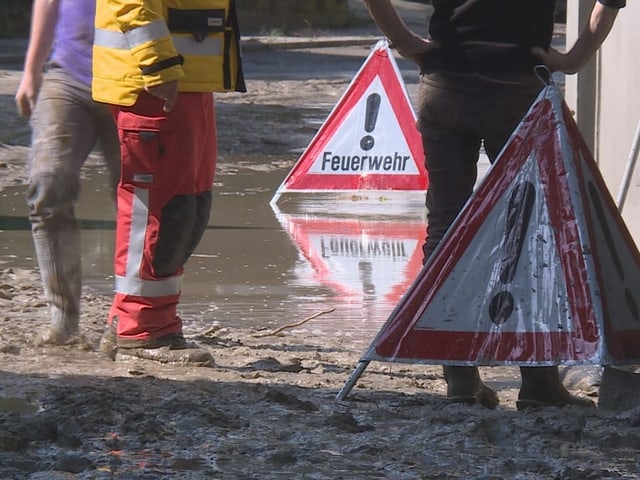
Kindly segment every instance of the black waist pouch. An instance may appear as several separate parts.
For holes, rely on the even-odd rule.
[[[213,81],[216,85],[213,90],[218,92],[233,91],[246,92],[246,87],[242,67],[240,44],[240,29],[234,0],[209,0],[209,4],[224,7],[209,9],[188,9],[168,8],[166,22],[170,33],[179,35],[190,34],[196,42],[201,43],[209,36],[218,38],[222,43],[222,51],[219,57],[212,57],[213,67]],[[190,69],[188,54],[184,53],[185,61],[183,68]],[[202,71],[197,71],[195,75],[200,75]]]
[[[191,33],[196,41],[202,42],[208,34],[213,33],[224,32],[226,28],[225,9],[193,9],[185,10],[168,8],[168,12],[167,25],[171,33]]]

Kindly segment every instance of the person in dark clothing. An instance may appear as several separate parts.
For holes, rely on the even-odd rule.
[[[551,48],[556,0],[432,0],[433,12],[429,24],[429,38],[423,38],[408,29],[389,0],[365,0],[373,19],[400,54],[416,63],[421,73],[418,124],[422,137],[430,185],[426,197],[428,216],[427,238],[423,248],[425,261],[429,258],[470,196],[477,178],[477,164],[482,144],[492,163],[543,87],[533,70],[536,65],[544,64],[552,71],[575,73],[586,64],[603,42],[613,25],[619,9],[625,6],[625,0],[598,0],[594,3],[589,21],[572,47],[564,54]],[[521,367],[522,382],[517,403],[519,409],[534,406],[593,406],[593,401],[572,395],[562,384],[557,366],[544,367]],[[482,381],[477,367],[444,365],[444,376],[447,383],[447,397],[453,401],[481,404],[494,409],[499,401],[496,392]]]

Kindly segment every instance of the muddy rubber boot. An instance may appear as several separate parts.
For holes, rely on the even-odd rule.
[[[470,404],[480,404],[490,409],[494,409],[498,405],[499,400],[496,392],[481,380],[478,368],[470,366],[452,366],[444,365],[443,368],[444,377],[447,383],[447,398],[452,402]]]
[[[554,407],[561,407],[572,405],[583,407],[594,407],[595,403],[589,399],[573,395],[565,388],[560,379],[558,366],[550,366],[548,367],[520,367],[522,383],[516,405],[518,410],[523,410],[529,408]]]
[[[39,268],[44,290],[45,299],[49,307],[50,320],[48,325],[35,339],[35,346],[47,345],[62,345],[78,333],[81,290],[81,269],[80,236],[79,230],[57,231],[50,231],[43,229],[33,231],[33,239]]]

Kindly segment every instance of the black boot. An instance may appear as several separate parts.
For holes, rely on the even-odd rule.
[[[580,397],[573,395],[565,388],[560,379],[558,366],[550,366],[548,367],[520,367],[522,383],[516,405],[518,410],[535,407],[560,407],[571,405],[586,407],[595,407],[594,402],[589,399]]]
[[[444,377],[447,383],[447,397],[450,401],[460,403],[473,404],[477,403],[493,410],[498,405],[499,401],[497,394],[494,390],[482,381],[477,367],[461,366],[450,366],[443,366]]]

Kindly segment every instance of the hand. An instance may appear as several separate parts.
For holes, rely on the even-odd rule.
[[[539,47],[533,47],[531,51],[536,56],[552,71],[558,71],[570,74],[574,74],[579,70],[579,66],[575,65],[572,58],[569,55],[561,53],[553,48],[550,47],[547,51]]]
[[[150,94],[165,101],[163,108],[163,112],[169,112],[173,107],[177,98],[178,90],[178,83],[177,79],[172,81],[151,87],[145,87],[145,91]]]
[[[15,96],[15,100],[18,112],[23,117],[29,119],[35,107],[42,82],[43,77],[41,71],[33,74],[25,74],[21,81]]]
[[[561,71],[570,74],[578,72],[582,67],[588,63],[606,38],[613,25],[619,9],[606,6],[603,3],[595,2],[588,22],[582,30],[572,47],[565,53],[561,53],[549,47],[548,51],[538,47],[531,48],[532,53],[542,60],[552,71]]]

